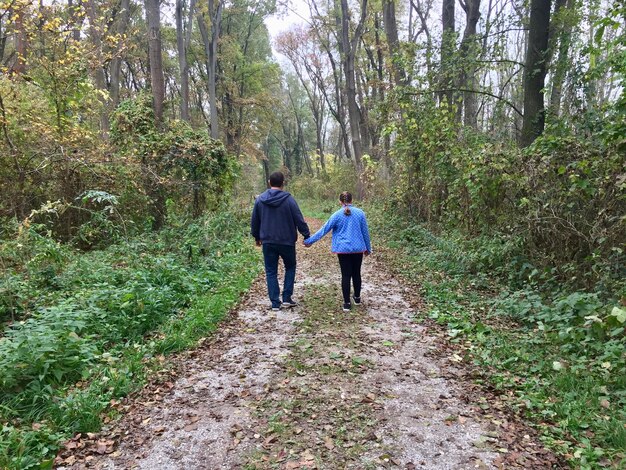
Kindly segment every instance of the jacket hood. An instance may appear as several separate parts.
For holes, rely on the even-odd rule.
[[[284,201],[290,197],[290,193],[285,191],[280,190],[268,189],[258,197],[259,201],[268,206],[273,207],[277,207],[281,205]]]

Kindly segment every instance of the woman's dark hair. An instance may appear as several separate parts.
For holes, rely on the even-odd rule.
[[[346,191],[342,193],[341,193],[339,198],[340,202],[344,205],[344,214],[347,215],[351,215],[351,211],[348,205],[346,205],[352,203],[352,194]]]

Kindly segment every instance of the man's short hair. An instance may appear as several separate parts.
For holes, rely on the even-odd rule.
[[[271,187],[282,187],[284,183],[285,178],[283,173],[279,171],[275,171],[277,172],[272,173],[269,178],[269,182]]]

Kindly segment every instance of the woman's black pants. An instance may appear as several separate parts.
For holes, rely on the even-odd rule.
[[[363,257],[363,253],[350,253],[346,254],[338,254],[338,256],[342,277],[342,290],[344,303],[351,303],[350,294],[351,280],[353,284],[355,297],[360,297],[361,289],[361,269]]]

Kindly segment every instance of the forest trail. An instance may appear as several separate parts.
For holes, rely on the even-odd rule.
[[[458,378],[458,356],[437,353],[438,343],[427,327],[415,321],[415,295],[396,280],[374,254],[364,261],[364,304],[345,314],[340,310],[339,268],[329,248],[330,236],[308,249],[298,245],[298,270],[294,297],[301,302],[298,307],[276,313],[268,311],[264,276],[259,277],[231,320],[224,323],[214,337],[181,359],[176,377],[128,401],[130,412],[95,440],[100,450],[79,456],[73,465],[62,464],[57,468],[224,469],[366,469],[391,468],[414,469],[484,469],[501,467],[503,446],[489,421],[480,414]],[[520,462],[522,468],[546,468],[538,458],[526,454]],[[313,229],[321,222],[310,220]]]

